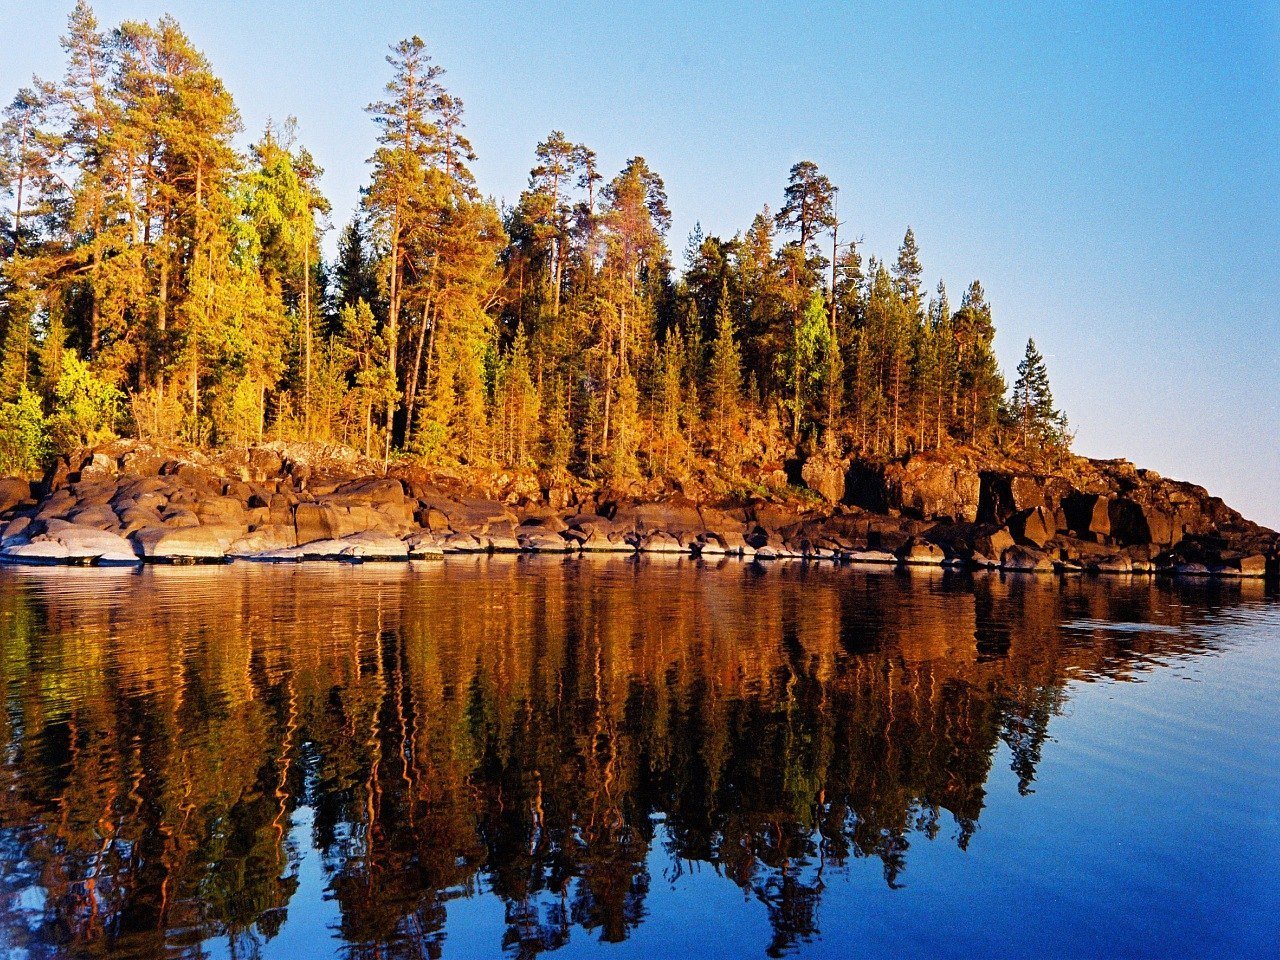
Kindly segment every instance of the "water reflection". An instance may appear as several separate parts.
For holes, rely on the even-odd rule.
[[[422,565],[4,572],[0,579],[3,782],[0,797],[0,932],[9,948],[33,957],[198,955],[212,939],[234,956],[253,956],[289,922],[322,925],[321,899],[299,894],[303,860],[316,854],[338,928],[310,935],[351,957],[440,957],[452,903],[481,892],[500,897],[506,915],[501,947],[523,958],[564,945],[576,928],[606,942],[622,941],[644,921],[650,886],[706,864],[768,913],[771,956],[812,938],[826,879],[856,860],[875,862],[890,887],[906,882],[915,845],[929,839],[965,847],[977,829],[997,748],[1005,744],[1021,792],[1033,792],[1041,749],[1070,679],[1131,677],[1163,661],[1213,650],[1196,623],[1254,586],[1172,588],[1145,580],[1084,581],[854,572],[817,567],[698,566],[690,561],[491,559]]]

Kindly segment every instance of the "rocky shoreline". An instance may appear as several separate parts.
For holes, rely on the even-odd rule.
[[[967,456],[915,457],[884,464],[811,460],[795,469],[808,489],[787,497],[699,499],[680,492],[647,497],[503,476],[484,490],[455,476],[394,467],[384,475],[360,463],[312,464],[266,444],[227,461],[122,442],[87,455],[77,463],[63,462],[38,484],[17,478],[0,479],[0,563],[114,565],[154,562],[185,563],[336,561],[402,561],[493,552],[560,554],[595,552],[670,554],[707,557],[981,569],[1050,574],[1078,573],[1245,578],[1276,577],[1280,534],[1246,520],[1199,486],[1165,479],[1123,461],[1074,461],[1069,473],[1039,474],[1006,462],[984,464]]]

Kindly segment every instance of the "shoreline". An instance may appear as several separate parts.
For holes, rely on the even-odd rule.
[[[573,556],[600,554],[739,560],[764,565],[782,562],[1036,574],[1274,580],[1280,571],[1280,534],[1250,522],[1198,486],[1166,479],[1122,461],[1074,461],[1071,473],[1037,473],[1024,464],[980,462],[964,451],[885,463],[850,462],[824,465],[822,484],[788,487],[765,496],[712,498],[678,491],[612,491],[569,480],[504,475],[491,483],[442,471],[434,475],[408,465],[373,474],[368,464],[301,459],[305,451],[257,447],[222,461],[193,451],[158,450],[133,441],[120,441],[55,468],[38,484],[19,478],[0,479],[0,564],[31,566],[119,566],[208,563],[391,562],[486,554]]]

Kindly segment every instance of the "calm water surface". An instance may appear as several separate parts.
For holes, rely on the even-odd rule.
[[[0,953],[12,957],[598,957],[1280,957],[1280,601],[1259,586],[861,572],[844,569],[612,559],[499,558],[396,565],[0,571]]]

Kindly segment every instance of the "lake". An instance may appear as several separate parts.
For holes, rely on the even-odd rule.
[[[0,570],[0,778],[0,948],[7,957],[569,957],[1276,958],[1280,946],[1280,599],[1263,584],[1040,577],[584,556],[460,558],[435,563]]]

